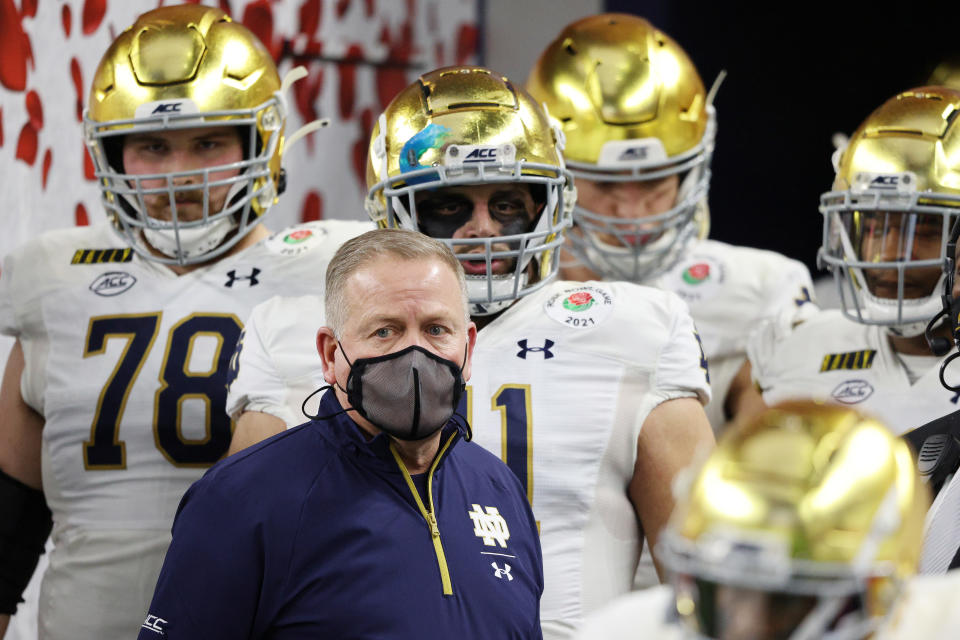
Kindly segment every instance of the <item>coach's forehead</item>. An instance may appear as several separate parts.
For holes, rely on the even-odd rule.
[[[462,315],[462,292],[456,275],[450,267],[438,258],[418,259],[408,259],[391,255],[384,255],[362,265],[350,274],[345,284],[345,296],[348,309],[348,323],[362,323],[377,317],[397,316],[406,313],[413,307],[421,315],[441,314]]]

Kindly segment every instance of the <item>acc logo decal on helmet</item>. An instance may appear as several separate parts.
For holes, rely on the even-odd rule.
[[[544,304],[544,309],[548,316],[559,323],[576,328],[585,329],[597,326],[609,316],[613,309],[613,297],[609,290],[593,285],[588,285],[567,289],[552,296]]]

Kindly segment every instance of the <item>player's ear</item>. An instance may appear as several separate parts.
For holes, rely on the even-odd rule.
[[[338,342],[334,334],[333,330],[325,326],[318,330],[316,338],[316,346],[321,359],[324,378],[328,384],[337,384],[335,370],[335,353],[338,346]]]

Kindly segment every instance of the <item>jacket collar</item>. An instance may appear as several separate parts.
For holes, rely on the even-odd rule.
[[[371,439],[368,433],[353,420],[350,414],[355,411],[345,412],[332,388],[322,396],[317,413],[319,418],[312,420],[311,425],[321,436],[330,441],[343,453],[354,456],[362,463],[393,472],[400,473],[390,449],[391,438],[385,433],[379,433]],[[449,456],[454,447],[464,435],[464,428],[452,419],[441,429],[441,452],[442,458],[437,465],[438,469]],[[449,446],[444,449],[443,445],[452,435],[456,436]]]

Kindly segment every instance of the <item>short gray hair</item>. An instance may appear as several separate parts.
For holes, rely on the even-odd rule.
[[[349,240],[339,247],[327,267],[325,281],[325,305],[326,325],[332,329],[336,337],[340,338],[348,313],[348,303],[345,290],[347,281],[356,271],[379,258],[389,255],[405,260],[424,260],[435,259],[448,266],[455,275],[461,290],[465,320],[469,322],[469,306],[465,274],[461,264],[446,244],[421,233],[397,228],[384,228],[366,232]]]

